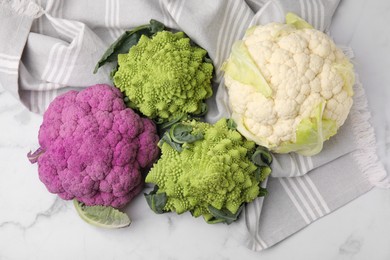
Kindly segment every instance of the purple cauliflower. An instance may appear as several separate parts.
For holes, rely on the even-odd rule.
[[[49,191],[58,195],[65,200],[76,199],[88,206],[99,205],[121,208],[140,192],[143,186],[143,182],[140,169],[150,167],[159,154],[158,145],[158,137],[155,125],[151,120],[141,117],[125,105],[121,92],[116,88],[106,85],[94,85],[82,91],[70,91],[56,98],[49,106],[43,117],[43,121],[39,131],[39,138],[40,148],[33,154],[29,154],[30,160],[38,163],[39,178],[46,186]]]

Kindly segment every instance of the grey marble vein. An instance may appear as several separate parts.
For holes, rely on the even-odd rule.
[[[341,246],[340,245],[339,252],[340,254],[349,255],[354,255],[358,253],[359,253],[360,250],[364,241],[362,238],[358,238],[352,235],[351,234]]]
[[[28,225],[24,225],[19,222],[13,221],[5,221],[0,223],[0,229],[4,227],[11,226],[18,228],[24,231],[28,230],[36,225],[41,221],[46,219],[50,219],[53,216],[61,212],[66,207],[64,201],[57,197],[49,208],[41,212],[38,212],[35,217],[33,221]]]

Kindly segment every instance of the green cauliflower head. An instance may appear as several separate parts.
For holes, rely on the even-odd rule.
[[[228,211],[228,214],[239,214],[240,207],[243,203],[252,201],[259,196],[260,189],[259,184],[265,177],[256,176],[258,167],[250,160],[255,151],[255,142],[245,140],[236,130],[230,129],[225,118],[213,125],[196,121],[180,123],[185,127],[189,126],[192,131],[192,136],[199,140],[189,143],[185,142],[182,146],[180,152],[175,149],[167,142],[163,142],[161,146],[162,156],[147,175],[146,182],[158,185],[157,195],[165,193],[167,199],[163,211],[174,211],[179,214],[189,211],[196,217],[203,215],[207,222],[215,217],[213,210],[224,212]]]
[[[211,82],[213,67],[211,63],[205,61],[205,57],[207,53],[204,49],[193,46],[183,32],[173,33],[166,31],[162,31],[157,33],[154,37],[150,38],[144,35],[142,36],[137,44],[131,47],[128,54],[118,54],[118,61],[119,68],[114,77],[114,83],[129,99],[132,108],[138,109],[141,113],[150,118],[157,118],[163,121],[168,121],[183,114],[200,114],[204,108],[204,100],[212,95]]]

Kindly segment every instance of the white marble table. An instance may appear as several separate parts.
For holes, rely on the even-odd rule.
[[[193,224],[204,220],[192,218],[189,214],[180,216],[172,214],[156,215],[148,209],[143,196],[139,196],[126,210],[133,220],[131,227],[119,230],[104,230],[95,228],[84,223],[77,215],[71,202],[66,202],[47,192],[45,187],[38,179],[36,165],[31,166],[26,159],[26,154],[29,150],[37,147],[37,133],[42,117],[31,113],[0,88],[0,259],[173,259],[318,259],[364,259],[385,260],[390,259],[390,191],[375,189],[333,213],[323,218],[272,248],[262,252],[253,252],[241,246],[233,239],[227,236],[230,226],[222,225]],[[390,168],[390,112],[388,104],[390,100],[390,44],[390,2],[386,0],[344,0],[337,11],[331,31],[337,43],[351,46],[355,52],[356,69],[365,87],[373,116],[372,120],[378,140],[378,153],[388,172]]]

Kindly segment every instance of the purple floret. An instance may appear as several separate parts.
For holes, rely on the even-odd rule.
[[[119,208],[125,205],[142,190],[143,184],[140,170],[150,166],[158,156],[159,151],[157,145],[158,137],[155,125],[150,119],[142,118],[124,104],[122,95],[118,89],[107,85],[94,85],[80,92],[76,91],[70,91],[56,98],[50,105],[44,115],[42,124],[39,131],[40,150],[45,152],[38,157],[38,166],[40,180],[45,184],[48,190],[66,200],[75,199],[88,205],[101,205]]]

